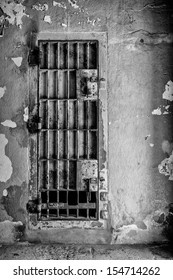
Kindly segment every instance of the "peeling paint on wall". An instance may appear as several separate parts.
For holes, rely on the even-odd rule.
[[[66,5],[64,3],[60,3],[55,1],[53,1],[53,6],[57,6],[64,9],[67,9]]]
[[[27,122],[29,118],[29,110],[27,106],[24,110],[24,112],[23,117],[25,122]]]
[[[44,17],[44,21],[50,24],[52,23],[51,18],[51,17],[47,15]]]
[[[73,8],[78,9],[80,7],[77,5],[77,1],[75,0],[68,0],[69,3]]]
[[[169,176],[169,180],[173,180],[173,151],[170,156],[171,157],[169,157],[165,159],[159,164],[158,169],[161,175],[162,174],[166,176]]]
[[[7,0],[1,0],[0,4],[0,8],[1,8],[5,15],[5,20],[7,20],[10,24],[15,25],[16,25],[21,28],[22,26],[22,20],[23,16],[25,16],[29,17],[30,16],[25,13],[25,7],[21,4],[25,1],[23,0],[19,1]]]
[[[6,197],[8,196],[8,192],[7,189],[4,189],[3,192],[3,196]]]
[[[63,23],[62,22],[62,27],[65,27],[66,29],[67,25],[68,24]]]
[[[6,121],[0,123],[4,126],[5,126],[13,128],[17,127],[16,123],[10,120],[6,120]]]
[[[6,86],[2,87],[0,87],[0,98],[2,98],[5,93],[6,89]]]
[[[5,154],[5,146],[7,145],[8,141],[5,136],[6,135],[0,134],[0,181],[2,182],[6,182],[11,177],[13,169],[12,170],[12,165],[10,160]]]
[[[149,147],[154,147],[154,144],[152,143],[148,144],[151,146]]]
[[[164,100],[165,99],[171,101],[173,101],[173,83],[170,79],[170,82],[169,80],[165,87],[165,90],[162,96]]]
[[[15,64],[19,67],[21,66],[23,58],[21,57],[17,57],[15,58],[11,58]]]
[[[48,4],[44,3],[46,4],[40,5],[42,4],[36,4],[32,6],[32,9],[34,9],[38,11],[47,11],[49,7],[48,8]]]
[[[161,109],[159,106],[158,108],[153,110],[152,113],[154,115],[161,115],[162,114]]]
[[[171,113],[169,111],[170,105],[165,106],[161,106],[161,104],[158,108],[153,110],[152,113],[154,115],[163,115],[161,114],[165,115]],[[166,111],[163,111],[164,110]]]

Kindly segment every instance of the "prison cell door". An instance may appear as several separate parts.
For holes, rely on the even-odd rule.
[[[98,196],[98,155],[99,151],[98,142],[99,133],[98,118],[99,105],[98,86],[98,41],[39,41],[40,60],[39,71],[39,88],[38,93],[39,117],[38,148],[37,152],[38,172],[38,220],[98,220],[99,201]]]

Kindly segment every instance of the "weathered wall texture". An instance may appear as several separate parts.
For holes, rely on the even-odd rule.
[[[26,204],[28,200],[29,167],[28,150],[28,139],[29,133],[26,126],[28,118],[29,96],[29,78],[28,55],[31,31],[38,33],[42,31],[55,32],[92,32],[103,31],[108,33],[108,90],[109,144],[109,193],[111,229],[111,243],[138,243],[164,241],[171,235],[171,227],[173,223],[173,163],[173,120],[172,116],[173,88],[173,67],[172,54],[173,34],[172,29],[173,11],[169,0],[159,1],[147,0],[109,0],[105,1],[97,0],[60,0],[55,1],[41,0],[37,1],[29,0],[0,0],[0,23],[4,23],[4,33],[0,38],[0,158],[0,243],[12,243],[24,236],[28,238]],[[52,240],[56,242],[55,236],[51,232]],[[66,235],[66,241],[70,241],[70,235]]]

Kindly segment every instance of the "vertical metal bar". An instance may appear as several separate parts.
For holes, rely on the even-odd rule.
[[[77,120],[76,118],[77,124],[77,130],[76,145],[77,156],[76,167],[76,178],[77,176],[77,171],[78,173],[77,167],[77,163],[79,159],[79,101],[78,96],[76,91],[77,102],[76,103],[76,113],[77,117],[76,115]],[[77,57],[76,55],[77,60],[76,65],[78,70],[79,68],[79,44],[77,41]],[[79,191],[77,183],[77,179],[76,181],[77,197],[77,202],[79,206]],[[77,219],[79,216],[79,209],[77,209]]]
[[[69,41],[67,44],[67,104],[66,102],[67,106],[67,136],[66,134],[67,140],[67,167],[66,165],[67,171],[67,206],[68,204],[69,188],[69,178],[70,174],[69,165],[69,147],[70,149],[69,144],[69,104],[70,86],[70,82],[69,78],[70,80],[69,69],[69,63],[70,59],[69,54]],[[69,216],[69,207],[67,207],[67,216]]]
[[[86,113],[86,118],[87,130],[87,134],[86,138],[87,136],[86,143],[87,155],[87,159],[89,159],[89,102],[87,99],[86,103],[87,107],[86,105],[87,109],[86,107],[87,112]]]
[[[89,63],[89,58],[90,60],[89,53],[89,41],[87,44],[87,68],[88,70],[90,66]]]
[[[41,182],[40,173],[41,173],[40,170],[41,169],[40,166],[41,162],[40,161],[40,140],[41,130],[37,135],[37,181],[38,195],[39,205],[41,205],[41,191],[40,180]],[[41,62],[38,69],[38,79],[37,96],[37,101],[39,105],[38,105],[39,107],[37,108],[38,118],[40,115],[40,67],[42,67],[42,60]],[[38,217],[38,219],[41,219],[41,210],[39,206]],[[40,48],[42,52],[42,45],[40,42],[39,46],[39,50]],[[30,73],[31,69],[29,69],[29,76],[30,78]],[[43,87],[42,85],[42,89],[43,91]]]
[[[77,69],[81,68],[79,66],[79,42],[77,42]]]
[[[79,101],[77,98],[76,105],[76,120],[77,130],[76,145],[76,157],[78,161],[79,157]]]
[[[57,52],[58,50],[57,58],[58,56],[57,67],[58,68],[57,75],[57,89],[56,87],[57,95],[57,201],[59,204],[59,185],[60,181],[59,170],[59,114],[58,116],[59,112],[59,75],[60,59],[60,44],[58,41],[58,47]],[[57,209],[57,214],[59,218],[59,209]]]
[[[57,72],[57,99],[58,99],[57,102],[57,130],[58,128],[57,133],[57,160],[58,158],[57,165],[57,186],[58,184],[57,188],[59,189],[60,178],[59,177],[59,115],[58,117],[59,111],[59,70]],[[60,44],[58,41],[58,59],[57,68],[59,69],[60,65]],[[59,191],[58,193],[58,200],[59,198]]]
[[[48,84],[47,91],[47,100],[48,98],[47,103],[47,183],[48,181],[47,187],[48,191],[47,192],[47,204],[49,204],[49,172],[50,166],[49,162],[50,158],[49,157],[50,153],[49,148],[50,150],[49,134],[49,105],[49,86]],[[49,83],[50,77],[50,56],[51,58],[50,50],[51,52],[50,47],[50,42],[48,42],[48,51],[47,55],[48,55],[47,59],[48,63],[48,82],[46,83]],[[49,207],[47,210],[47,218],[49,218]]]

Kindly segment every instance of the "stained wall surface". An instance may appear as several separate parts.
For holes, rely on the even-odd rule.
[[[21,240],[37,240],[44,241],[43,233],[31,233],[27,230],[28,216],[26,206],[28,199],[28,188],[30,176],[29,142],[30,134],[27,128],[28,113],[31,109],[29,85],[29,73],[28,56],[31,45],[31,32],[38,34],[42,32],[107,32],[107,81],[108,149],[109,223],[108,236],[96,241],[96,231],[92,230],[78,239],[74,230],[69,233],[63,230],[60,235],[61,242],[108,243],[140,243],[163,242],[169,239],[172,233],[173,193],[172,176],[173,168],[173,153],[172,113],[173,89],[172,46],[173,42],[172,23],[173,13],[170,1],[107,0],[109,1],[89,0],[36,1],[30,0],[2,0],[0,4],[0,22],[5,28],[1,28],[0,43],[0,185],[0,243],[11,243]],[[50,230],[47,234],[49,241],[56,242],[56,233]]]

